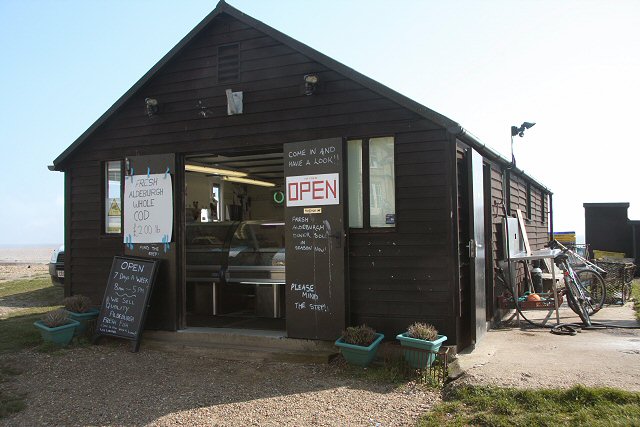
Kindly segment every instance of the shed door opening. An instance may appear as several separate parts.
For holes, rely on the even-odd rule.
[[[285,260],[283,168],[282,149],[265,152],[241,153],[219,153],[185,157],[185,204],[186,322],[188,327],[205,327],[285,331],[285,306],[284,302]]]

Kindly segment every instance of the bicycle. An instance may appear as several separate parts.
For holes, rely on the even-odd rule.
[[[596,269],[602,270],[594,264],[581,257],[555,240],[552,240],[549,244],[550,249],[560,249],[561,253],[555,257],[554,261],[559,268],[563,271],[565,287],[563,294],[567,296],[567,301],[569,306],[581,319],[585,325],[590,326],[591,322],[590,317],[599,311],[604,304],[606,297],[606,290],[603,278]],[[578,259],[586,265],[584,269],[575,270],[569,261],[570,256]]]

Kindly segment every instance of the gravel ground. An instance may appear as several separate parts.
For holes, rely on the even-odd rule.
[[[266,362],[228,361],[200,355],[166,353],[148,350],[133,354],[128,351],[128,346],[117,340],[103,345],[70,349],[51,354],[26,351],[18,354],[0,355],[0,365],[19,369],[23,373],[12,377],[0,387],[26,396],[27,409],[13,416],[0,421],[0,426],[35,426],[46,425],[83,426],[88,425],[147,426],[298,426],[303,425],[326,426],[344,425],[357,426],[378,426],[413,425],[419,415],[429,410],[439,399],[439,393],[413,384],[398,388],[354,379],[340,374],[338,367],[331,365],[309,365]],[[0,258],[0,282],[46,274],[47,264],[3,263]],[[33,252],[26,251],[8,258],[34,259]]]
[[[33,277],[46,274],[48,273],[48,263],[52,253],[55,248],[52,246],[36,246],[34,247],[0,247],[0,283],[10,280]]]
[[[89,425],[208,426],[333,426],[337,425],[374,426],[414,425],[418,416],[427,411],[439,400],[439,393],[420,386],[410,384],[399,388],[351,378],[340,374],[338,367],[331,365],[307,365],[282,363],[225,361],[200,355],[165,353],[147,350],[136,354],[130,353],[124,345],[109,343],[103,345],[66,350],[56,354],[26,352],[0,357],[0,365],[16,367],[24,371],[2,386],[26,395],[27,409],[11,417],[0,421],[0,425],[17,426],[52,425],[79,426]]]

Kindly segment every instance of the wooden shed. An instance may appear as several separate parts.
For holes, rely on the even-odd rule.
[[[491,323],[500,317],[492,267],[502,256],[501,218],[519,209],[525,214],[531,246],[538,249],[549,239],[551,192],[490,149],[454,121],[386,87],[222,2],[53,162],[55,170],[65,172],[65,294],[82,293],[101,303],[113,256],[127,254],[163,260],[145,327],[173,331],[194,326],[264,328],[284,331],[291,338],[334,340],[345,326],[366,323],[392,338],[414,321],[432,322],[460,350],[478,341]],[[161,241],[140,241],[146,225],[133,234],[127,222],[128,181],[162,175],[171,179],[172,207],[169,211],[172,232]],[[252,261],[238,261],[250,252]]]
[[[585,210],[585,240],[589,245],[589,254],[590,258],[595,258],[593,250],[623,253],[625,257],[634,258],[636,265],[640,262],[640,251],[638,247],[640,240],[640,221],[628,219],[628,210],[630,203],[626,202],[624,203],[584,203],[583,206]]]

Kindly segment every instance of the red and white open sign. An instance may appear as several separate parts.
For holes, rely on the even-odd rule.
[[[332,173],[330,174],[322,174],[312,175],[294,176],[286,178],[286,195],[287,207],[304,206],[331,205],[339,204],[339,173]]]

